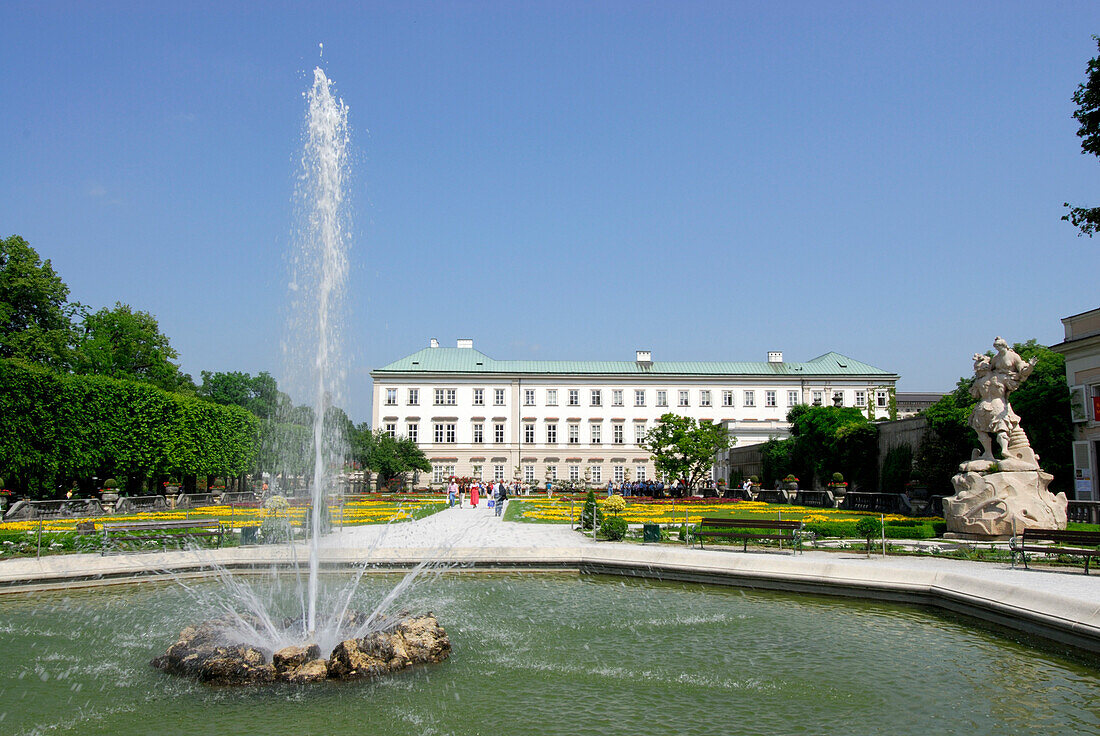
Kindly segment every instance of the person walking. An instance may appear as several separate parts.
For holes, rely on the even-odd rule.
[[[480,493],[479,483],[475,480],[471,487],[470,495],[472,507],[476,509],[478,505],[479,501],[479,491]]]
[[[455,504],[456,496],[458,492],[458,486],[453,476],[448,486],[448,507],[452,509]]]
[[[495,515],[501,518],[505,502],[508,497],[507,489],[503,482],[498,482],[494,499],[495,503]]]

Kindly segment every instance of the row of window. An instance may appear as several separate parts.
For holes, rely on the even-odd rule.
[[[455,476],[455,464],[435,463],[433,467],[433,483],[443,483]],[[601,465],[592,464],[588,469],[589,481],[595,484],[603,483],[603,469]],[[612,478],[615,483],[623,483],[627,476],[626,466],[621,464],[611,466]],[[570,481],[579,481],[583,473],[580,465],[568,465],[565,470]],[[536,482],[535,466],[531,464],[523,465],[523,481],[529,483]],[[491,477],[493,481],[505,481],[505,466],[501,464],[492,465]],[[544,477],[553,481],[558,480],[558,465],[545,465]],[[646,466],[638,464],[633,470],[633,475],[636,480],[642,482],[647,480]],[[472,477],[485,481],[484,466],[474,464]]]
[[[433,435],[435,444],[454,444],[457,440],[457,425],[453,423],[433,423]],[[592,422],[589,426],[589,443],[594,444],[603,444],[602,424]],[[502,423],[493,423],[492,428],[493,443],[502,444],[506,442],[506,425]],[[555,445],[558,441],[558,424],[553,422],[545,424],[545,443]],[[570,422],[567,426],[567,444],[580,444],[580,424]],[[624,424],[614,422],[611,426],[611,444],[624,444]],[[534,423],[523,423],[523,444],[536,444],[536,431]],[[481,444],[485,442],[485,425],[481,423],[472,423],[472,443]],[[641,444],[646,434],[646,422],[637,420],[634,424],[634,444]],[[405,427],[407,437],[414,442],[419,442],[419,423],[409,422]],[[383,430],[392,437],[397,437],[397,424],[392,422],[384,423]]]
[[[457,388],[435,388],[434,393],[434,404],[440,406],[452,406],[457,404]],[[713,406],[712,391],[708,389],[698,389],[697,405],[701,407]],[[757,390],[742,390],[741,406],[751,408],[756,406]],[[778,390],[763,390],[763,407],[778,407]],[[589,405],[595,407],[603,406],[604,389],[589,389]],[[676,395],[678,407],[691,407],[691,390],[677,390]],[[669,407],[669,390],[655,389],[656,407]],[[611,407],[624,407],[624,389],[611,389]],[[634,389],[634,407],[643,407],[647,405],[647,389]],[[786,407],[792,407],[801,403],[800,391],[796,389],[786,391]],[[734,390],[721,390],[721,407],[735,407]],[[398,388],[385,388],[385,402],[386,406],[396,406],[398,402]],[[496,387],[493,391],[494,406],[506,406],[506,389]],[[580,389],[567,389],[567,406],[580,406]],[[473,388],[473,406],[485,406],[485,388]],[[558,406],[558,389],[545,389],[546,406]],[[854,405],[861,408],[867,405],[867,390],[855,390]],[[536,389],[524,389],[524,406],[536,406]],[[419,405],[419,388],[408,388],[407,393],[407,405]],[[888,400],[887,391],[880,390],[876,392],[876,406],[886,408]],[[818,405],[824,404],[824,391],[815,389],[812,393],[812,403]],[[831,397],[834,403],[843,403],[844,392],[836,389]]]

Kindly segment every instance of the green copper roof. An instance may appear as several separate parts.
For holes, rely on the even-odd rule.
[[[896,375],[834,352],[830,352],[806,362],[792,363],[702,361],[698,362],[676,361],[666,362],[656,361],[647,366],[633,361],[507,361],[495,360],[472,348],[439,348],[426,348],[373,371],[372,374],[421,372],[428,373],[540,374],[647,375],[696,375],[867,376],[896,377]]]

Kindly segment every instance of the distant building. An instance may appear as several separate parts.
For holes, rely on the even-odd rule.
[[[649,454],[639,443],[662,415],[669,412],[725,424],[740,445],[763,442],[770,434],[785,433],[788,408],[802,403],[853,406],[887,417],[897,375],[832,352],[805,362],[785,362],[780,351],[769,352],[767,362],[654,362],[649,351],[637,351],[635,361],[498,361],[474,349],[472,340],[459,340],[455,348],[444,348],[434,338],[428,347],[373,371],[373,427],[414,439],[433,465],[432,481],[440,484],[452,475],[511,480],[518,473],[522,480],[543,482],[547,477],[581,479],[587,471],[593,484],[655,478],[655,469]]]
[[[1100,475],[1100,369],[1100,308],[1062,319],[1065,335],[1064,341],[1050,348],[1066,357],[1066,376],[1071,392],[1071,416],[1074,426],[1073,458],[1075,499],[1080,500],[1097,500],[1100,496],[1097,491],[1097,480]]]
[[[898,392],[896,396],[897,408],[897,419],[903,419],[912,417],[930,407],[943,397],[944,393],[922,392]]]

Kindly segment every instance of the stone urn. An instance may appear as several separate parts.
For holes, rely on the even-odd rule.
[[[834,499],[839,500],[844,498],[848,489],[848,483],[829,483],[826,489],[833,494]]]
[[[779,486],[781,490],[792,491],[798,491],[798,479],[792,480],[783,479],[780,483]]]

